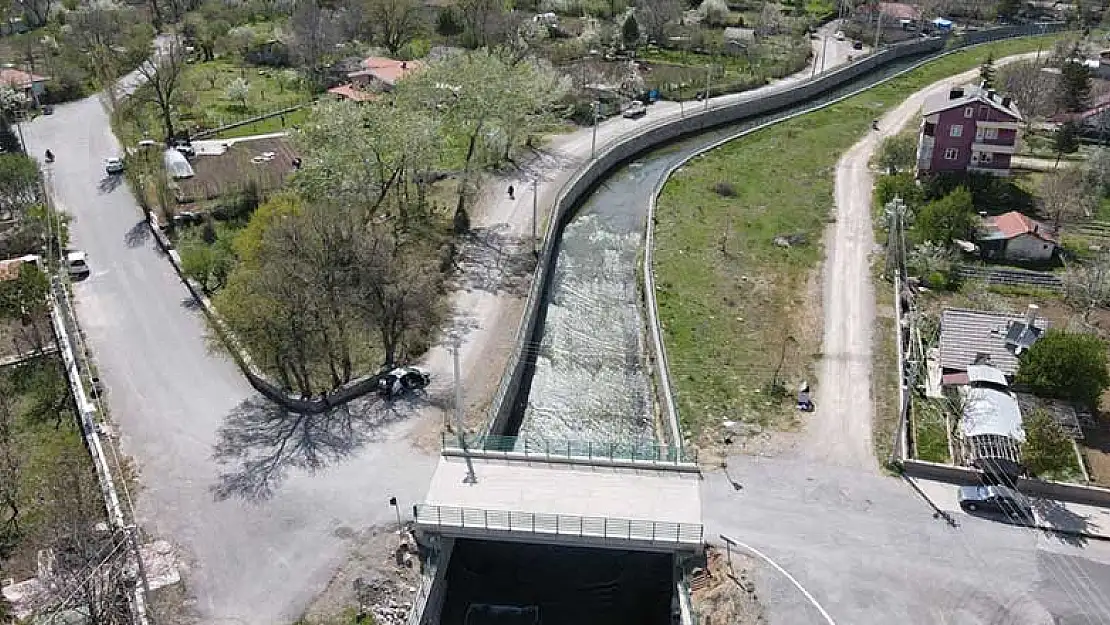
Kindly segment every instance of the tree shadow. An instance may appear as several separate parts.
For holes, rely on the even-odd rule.
[[[152,235],[149,224],[144,220],[140,220],[127,231],[124,238],[125,244],[130,248],[140,247],[150,240]]]
[[[486,291],[494,294],[507,293],[519,296],[526,296],[531,286],[531,275],[536,265],[536,260],[532,252],[530,237],[521,237],[508,233],[509,224],[498,224],[490,227],[473,229],[465,243],[461,244],[457,262],[461,270],[457,280],[461,288]]]
[[[1033,503],[1033,507],[1042,527],[1048,527],[1055,528],[1055,530],[1046,530],[1046,534],[1050,534],[1062,543],[1073,546],[1083,546],[1087,544],[1089,538],[1085,535],[1091,531],[1091,525],[1087,517],[1068,509],[1060,502],[1047,499],[1036,499]]]
[[[375,396],[361,398],[322,414],[301,414],[290,411],[260,396],[243,401],[225,419],[218,431],[212,458],[224,468],[210,490],[217,501],[238,498],[253,502],[264,501],[272,497],[278,487],[294,471],[317,472],[351,457],[368,444],[380,439],[383,430],[414,415],[427,402],[423,394],[412,394],[385,401]]]
[[[122,183],[123,179],[123,175],[109,175],[99,181],[98,186],[98,192],[101,194],[109,194],[119,187]]]

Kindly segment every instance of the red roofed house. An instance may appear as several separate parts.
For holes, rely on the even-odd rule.
[[[340,97],[357,101],[365,101],[375,99],[373,94],[390,91],[397,82],[406,76],[423,68],[424,64],[419,61],[401,61],[380,57],[368,57],[361,62],[361,69],[347,74],[351,83],[327,90]]]
[[[988,259],[1039,261],[1050,259],[1055,252],[1059,240],[1056,232],[1051,228],[1016,211],[1010,212],[985,219],[979,233],[978,242],[982,255]]]
[[[1010,159],[1017,149],[1018,131],[1022,118],[1012,99],[975,85],[965,85],[931,96],[924,103],[917,155],[918,175],[952,172],[980,172],[1003,176],[1010,175]]]
[[[0,68],[0,86],[6,86],[11,88],[18,92],[24,93],[28,98],[36,98],[42,95],[44,91],[46,82],[49,78],[5,66],[5,68]]]

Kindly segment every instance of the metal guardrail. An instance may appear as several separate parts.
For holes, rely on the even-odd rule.
[[[703,536],[703,525],[695,524],[556,514],[534,513],[517,511],[492,510],[421,504],[416,506],[416,521],[418,525],[453,528],[471,528],[484,530],[585,538],[592,538],[696,546],[701,545]]]
[[[618,461],[625,461],[697,465],[697,450],[679,448],[650,441],[630,442],[575,440],[564,439],[560,440],[529,436],[519,437],[491,435],[469,435],[460,440],[458,436],[442,433],[442,450],[469,452],[498,452],[522,454],[528,456]]]

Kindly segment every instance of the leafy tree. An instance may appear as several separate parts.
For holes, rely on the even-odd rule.
[[[41,175],[37,163],[31,158],[22,154],[0,154],[0,217],[10,219],[25,212],[29,207],[41,201]]]
[[[1089,69],[1080,61],[1076,60],[1079,51],[1075,51],[1064,62],[1061,67],[1060,91],[1058,93],[1058,106],[1067,112],[1080,112],[1086,109],[1089,103],[1091,88],[1091,81]]]
[[[993,53],[988,53],[988,55],[980,67],[980,80],[984,88],[991,89],[995,88],[995,71]]]
[[[722,26],[726,24],[729,14],[729,9],[727,3],[723,0],[703,0],[698,9],[704,23],[708,26]]]
[[[1070,333],[1057,329],[1050,329],[1021,356],[1016,381],[1027,386],[1036,394],[1046,396],[1082,402],[1092,407],[1097,407],[1102,393],[1110,384],[1110,373],[1107,368],[1107,347],[1101,339],[1092,334]]]
[[[49,315],[48,298],[50,287],[49,281],[43,272],[30,263],[22,263],[16,279],[0,282],[0,317],[20,321],[23,326],[30,329],[33,348],[37,351],[42,351],[46,346],[46,335],[40,326],[43,320]]]
[[[225,94],[228,99],[238,102],[241,108],[246,109],[246,101],[250,93],[250,87],[248,82],[242,77],[236,77],[226,88]]]
[[[1074,153],[1079,149],[1080,145],[1077,126],[1074,122],[1069,120],[1063,123],[1053,136],[1053,148],[1056,153],[1055,167],[1058,167],[1062,155]]]
[[[908,133],[902,133],[887,138],[882,142],[877,159],[878,165],[884,170],[890,172],[908,171],[914,169],[916,164],[917,144],[917,137]]]
[[[638,46],[640,35],[640,30],[634,13],[630,13],[622,25],[622,39],[625,46],[629,48],[634,48]]]
[[[444,37],[455,37],[463,31],[463,26],[453,6],[441,7],[437,15],[436,33]]]
[[[1022,463],[1034,476],[1043,477],[1064,474],[1075,466],[1075,454],[1071,439],[1050,413],[1043,409],[1035,409],[1023,415],[1023,427],[1026,439],[1021,448]]]
[[[0,376],[0,505],[7,509],[7,518],[4,522],[3,528],[6,532],[0,532],[0,536],[9,531],[19,533],[19,518],[22,512],[20,504],[21,494],[23,459],[24,454],[16,434],[18,426],[16,408],[13,401],[15,394],[6,378]],[[0,622],[4,622],[8,605],[0,594]]]
[[[924,193],[911,172],[904,172],[891,175],[883,175],[877,179],[875,187],[875,199],[878,206],[885,206],[896,197],[901,198],[912,211],[921,205],[924,200]]]
[[[401,49],[419,35],[424,28],[424,23],[421,11],[421,6],[413,0],[368,0],[368,13],[374,17],[373,22],[379,43],[385,47],[392,56],[396,56]]]
[[[679,20],[683,14],[684,4],[681,0],[637,0],[635,7],[638,26],[647,36],[650,41],[661,42],[666,38],[668,27]]]
[[[942,198],[922,206],[914,218],[913,233],[919,242],[932,242],[945,245],[958,238],[965,239],[971,235],[977,224],[978,219],[973,206],[971,193],[963,186]]]

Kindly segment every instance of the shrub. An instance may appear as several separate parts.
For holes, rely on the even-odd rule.
[[[971,193],[965,188],[961,187],[940,199],[926,204],[915,216],[913,230],[915,240],[921,242],[933,242],[946,245],[956,238],[966,239],[974,230],[978,219],[973,206]]]
[[[1071,440],[1061,426],[1046,410],[1037,409],[1023,415],[1023,427],[1026,439],[1021,448],[1022,463],[1029,472],[1038,477],[1051,478],[1068,477],[1075,467],[1076,463],[1075,453]]]
[[[714,192],[723,197],[733,197],[737,194],[735,188],[731,183],[722,181],[716,183],[713,187]]]
[[[914,178],[912,173],[905,172],[896,174],[880,176],[876,182],[875,189],[876,203],[880,206],[885,206],[896,197],[900,197],[911,210],[918,208],[922,204],[924,197],[923,191]]]
[[[1092,334],[1070,333],[1057,329],[1050,329],[1027,351],[1021,356],[1016,382],[1028,386],[1035,394],[1081,402],[1093,408],[1097,408],[1101,394],[1110,386],[1110,369],[1108,371],[1106,345],[1100,338]]]

